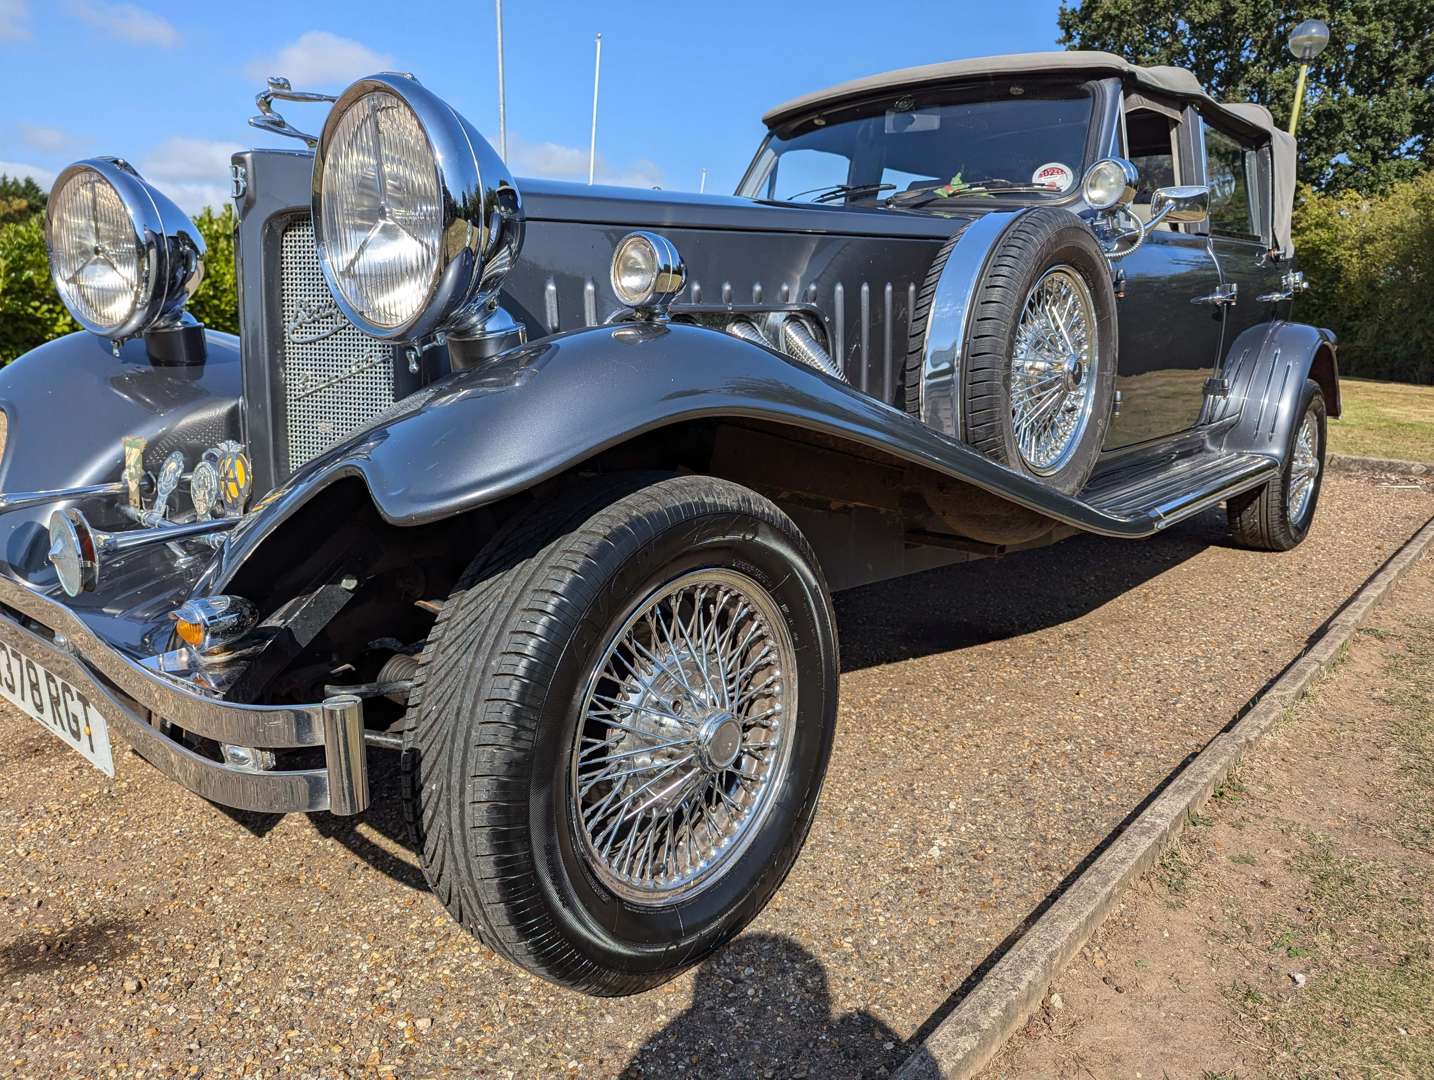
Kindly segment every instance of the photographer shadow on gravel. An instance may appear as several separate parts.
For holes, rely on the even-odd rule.
[[[621,1073],[622,1080],[653,1080],[691,1070],[706,1078],[825,1078],[888,1075],[911,1053],[897,1033],[865,1009],[834,1015],[827,975],[820,961],[793,939],[768,933],[747,933],[735,939],[702,965],[696,975],[692,1005],[646,1041]]]

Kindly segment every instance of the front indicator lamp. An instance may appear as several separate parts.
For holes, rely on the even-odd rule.
[[[202,654],[219,651],[243,638],[255,625],[258,619],[257,610],[252,603],[241,597],[229,595],[216,595],[190,600],[170,614],[176,636],[185,644]]]

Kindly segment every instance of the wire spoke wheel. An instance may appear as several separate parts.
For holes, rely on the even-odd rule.
[[[1318,417],[1311,411],[1306,411],[1294,444],[1287,494],[1287,516],[1292,523],[1302,523],[1311,499],[1320,470]]]
[[[639,603],[613,636],[588,683],[571,758],[571,809],[584,858],[609,889],[635,904],[675,904],[711,884],[736,861],[765,818],[790,762],[789,718],[796,716],[795,650],[788,627],[771,596],[751,578],[730,569],[705,569],[682,575]]]
[[[1094,304],[1084,278],[1069,265],[1058,265],[1041,276],[1027,294],[1016,329],[1011,366],[1010,407],[1015,443],[1025,465],[1033,472],[1044,475],[1059,471],[1076,451],[1091,416],[1098,358]]]

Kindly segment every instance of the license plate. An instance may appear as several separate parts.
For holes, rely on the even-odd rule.
[[[17,706],[110,777],[115,775],[107,724],[86,693],[50,672],[41,665],[8,645],[0,644],[0,696]]]

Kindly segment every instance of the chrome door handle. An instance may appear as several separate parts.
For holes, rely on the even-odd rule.
[[[1258,302],[1275,302],[1293,299],[1296,295],[1309,289],[1309,285],[1302,271],[1288,271],[1281,277],[1281,291],[1262,294],[1256,297]]]
[[[1237,283],[1225,283],[1217,286],[1213,292],[1205,296],[1193,298],[1192,303],[1201,304],[1209,304],[1217,306],[1234,306],[1237,302],[1238,287]]]

